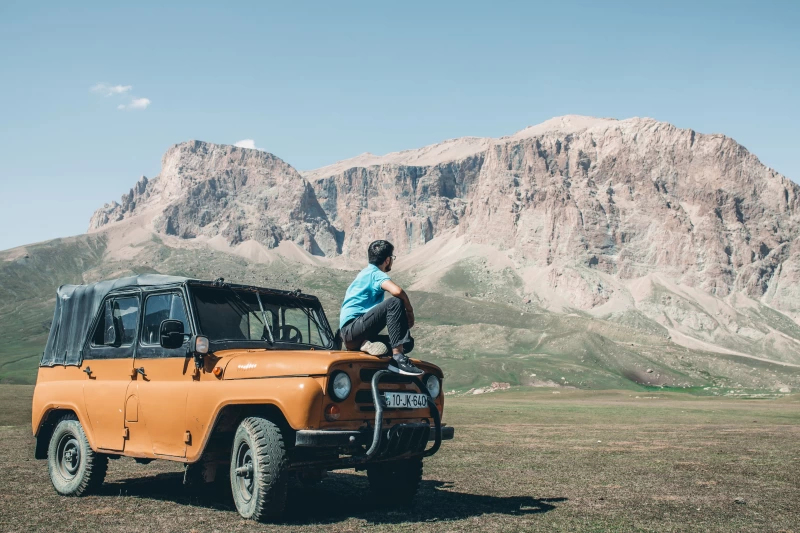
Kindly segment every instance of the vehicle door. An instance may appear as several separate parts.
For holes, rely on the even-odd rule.
[[[83,371],[87,373],[88,378],[83,389],[87,414],[97,446],[101,449],[119,451],[125,448],[125,429],[123,414],[126,390],[131,381],[136,338],[139,319],[140,298],[138,292],[108,296],[103,302],[96,318],[93,331],[83,358]]]
[[[135,380],[129,387],[126,405],[126,422],[131,432],[131,446],[150,447],[149,451],[156,455],[185,457],[187,441],[186,408],[187,396],[194,377],[194,364],[188,353],[188,335],[191,331],[183,295],[179,289],[168,291],[144,293],[141,331],[133,365]],[[174,349],[163,348],[160,344],[160,324],[167,319],[180,320],[187,336],[182,347]]]

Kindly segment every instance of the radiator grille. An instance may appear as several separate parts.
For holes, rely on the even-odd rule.
[[[358,403],[372,404],[373,402],[372,394],[371,390],[360,390],[356,392],[355,398],[355,402]],[[384,391],[380,391],[381,393]]]
[[[391,374],[381,377],[380,383],[410,384],[412,381],[410,377],[401,375],[396,373],[389,373]],[[373,377],[376,372],[382,369],[372,368],[362,368],[360,371],[360,380],[366,384],[370,384]]]

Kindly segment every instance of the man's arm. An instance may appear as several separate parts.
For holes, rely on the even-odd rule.
[[[413,309],[407,294],[400,286],[390,280],[386,280],[381,284],[381,288],[385,291],[388,292],[393,296],[402,300],[403,300],[407,314],[409,328],[413,327],[415,320]]]

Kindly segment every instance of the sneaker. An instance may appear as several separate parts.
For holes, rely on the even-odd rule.
[[[383,342],[378,342],[364,341],[359,350],[374,356],[380,356],[385,354],[388,350],[387,346]]]
[[[414,365],[407,356],[403,355],[399,361],[393,357],[388,366],[388,370],[402,375],[417,376],[422,375],[424,372]]]

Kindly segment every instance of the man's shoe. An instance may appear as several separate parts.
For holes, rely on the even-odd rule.
[[[405,354],[399,361],[393,357],[388,366],[388,370],[402,375],[417,376],[422,375],[424,372],[413,364]]]
[[[364,342],[360,348],[360,351],[367,353],[374,356],[380,356],[386,354],[388,349],[385,343],[379,342],[364,341]]]

